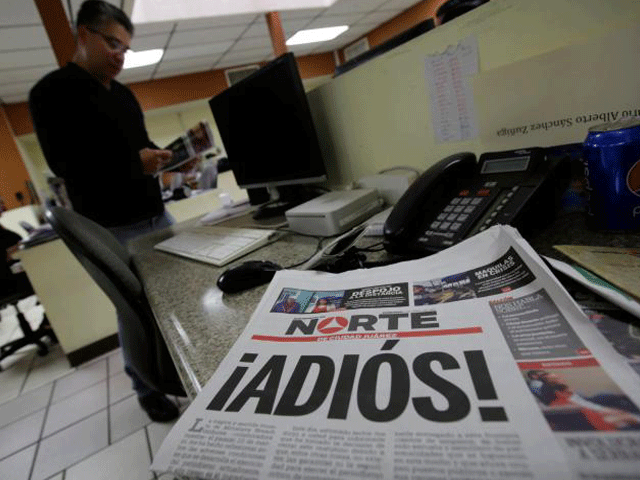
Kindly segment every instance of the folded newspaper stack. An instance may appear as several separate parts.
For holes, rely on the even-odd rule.
[[[151,468],[196,478],[272,479],[570,479],[638,479],[640,467],[640,384],[638,376],[596,329],[524,239],[511,227],[496,226],[434,256],[382,268],[354,271],[336,275],[296,271],[278,271],[244,331],[214,375],[168,435]]]

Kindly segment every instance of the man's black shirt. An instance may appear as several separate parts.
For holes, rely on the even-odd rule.
[[[109,90],[89,73],[74,63],[69,63],[64,67],[48,74],[37,83],[30,92],[29,105],[37,136],[48,164],[53,172],[64,179],[69,197],[76,211],[106,227],[128,224],[153,217],[164,211],[158,179],[144,174],[139,152],[143,147],[158,148],[149,140],[140,106],[131,91],[120,83],[113,81]]]

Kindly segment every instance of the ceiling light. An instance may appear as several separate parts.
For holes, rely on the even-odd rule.
[[[333,5],[337,0],[205,0],[191,0],[187,1],[165,0],[134,0],[131,18],[135,25],[147,23],[167,21],[176,22],[181,20],[211,17],[223,17],[233,15],[251,15],[262,14],[266,12],[283,12],[291,10],[312,9],[326,9]]]
[[[348,30],[349,26],[334,26],[336,27],[331,27],[312,29],[298,31],[291,38],[286,41],[286,45],[296,45],[328,41],[333,39]]]
[[[125,54],[125,59],[123,69],[128,69],[151,65],[158,63],[162,58],[164,51],[163,49],[153,49],[137,52],[130,50]]]

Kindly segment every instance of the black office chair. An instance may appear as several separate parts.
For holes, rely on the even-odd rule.
[[[118,311],[130,320],[120,333],[122,343],[121,347],[129,352],[132,364],[130,366],[148,386],[166,394],[184,396],[185,392],[163,337],[159,329],[135,269],[131,255],[108,230],[74,211],[59,207],[51,207],[46,214],[47,219],[59,236],[113,303]]]
[[[28,345],[34,344],[38,347],[37,351],[38,355],[43,356],[48,353],[48,347],[42,340],[43,337],[49,337],[53,345],[58,342],[57,338],[52,330],[48,319],[45,314],[37,329],[33,330],[23,314],[19,309],[17,304],[21,300],[35,293],[28,282],[25,277],[24,281],[16,281],[16,288],[9,289],[10,291],[5,291],[0,299],[0,309],[3,309],[10,305],[14,306],[17,312],[18,323],[23,335],[23,336],[15,340],[8,342],[0,347],[0,360],[2,360]],[[0,372],[2,368],[0,365]]]

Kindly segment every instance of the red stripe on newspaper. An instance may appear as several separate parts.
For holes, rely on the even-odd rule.
[[[536,369],[570,368],[575,367],[582,367],[599,366],[598,362],[595,358],[591,357],[590,358],[578,359],[556,360],[533,362],[519,362],[518,365],[521,370]]]
[[[299,337],[301,336],[290,337],[259,335],[254,335],[250,338],[254,340],[277,342],[319,342],[333,340],[350,340],[373,339],[386,339],[451,335],[471,334],[482,333],[482,327],[466,327],[468,328],[450,329],[431,331],[390,332],[378,333],[358,333]]]

